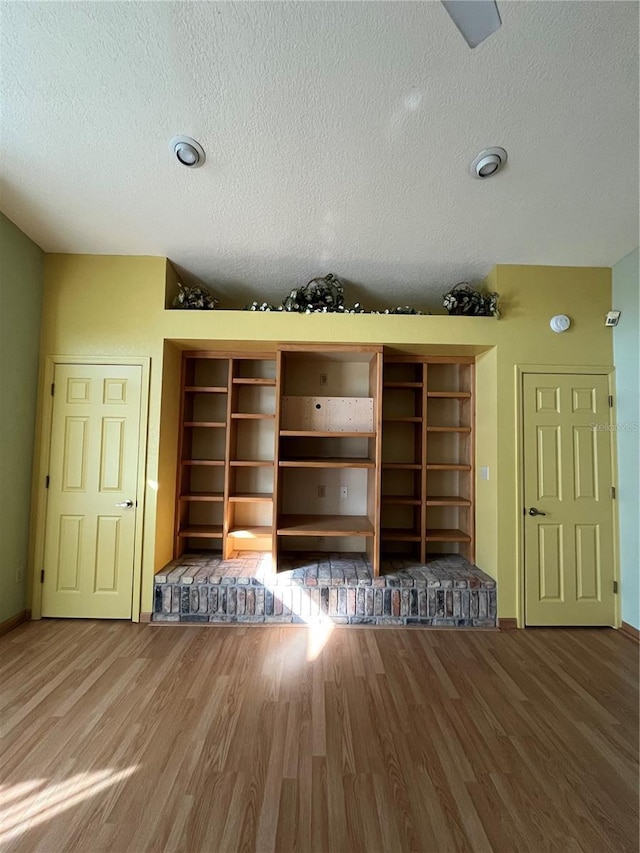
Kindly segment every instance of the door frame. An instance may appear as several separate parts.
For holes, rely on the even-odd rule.
[[[515,366],[516,400],[516,479],[517,513],[516,535],[517,553],[517,628],[525,628],[525,532],[523,508],[524,504],[524,377],[528,374],[562,374],[603,375],[608,378],[608,392],[613,398],[613,406],[609,408],[609,427],[615,423],[616,402],[615,389],[615,368],[611,365],[558,365],[524,364]],[[620,584],[618,506],[615,498],[612,502],[613,545],[613,569],[614,579]],[[609,437],[613,485],[617,490],[618,484],[617,446],[613,429],[609,429]],[[619,629],[621,622],[621,595],[617,593],[614,597],[614,626]]]
[[[44,561],[46,520],[48,492],[46,485],[46,478],[49,471],[52,432],[53,402],[51,387],[54,381],[56,366],[61,365],[124,365],[141,367],[141,390],[138,463],[136,497],[138,512],[134,540],[134,554],[131,621],[138,622],[140,618],[143,539],[145,518],[146,473],[147,459],[147,441],[150,383],[150,357],[64,356],[52,355],[45,357],[41,390],[40,426],[37,441],[39,461],[36,471],[34,467],[33,503],[34,521],[32,527],[34,534],[34,556],[31,577],[31,619],[36,620],[42,618],[42,589],[40,574]]]

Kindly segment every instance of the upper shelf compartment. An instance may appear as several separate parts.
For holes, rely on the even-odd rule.
[[[292,433],[322,432],[330,435],[336,433],[365,434],[374,434],[374,402],[372,397],[337,397],[283,396],[281,403],[281,425],[283,434]]]
[[[376,393],[374,387],[377,376],[377,357],[382,348],[372,347],[352,348],[346,347],[342,349],[320,348],[316,350],[305,350],[283,347],[281,378],[283,396],[365,397],[374,397]]]
[[[280,428],[283,435],[301,434],[350,435],[373,436],[377,432],[378,348],[353,348],[310,351],[282,351]]]
[[[185,354],[184,377],[184,391],[195,393],[226,393],[228,388],[229,374],[229,364],[228,359],[209,356],[201,353]]]

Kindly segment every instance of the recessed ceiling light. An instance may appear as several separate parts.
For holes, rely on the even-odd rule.
[[[490,177],[494,175],[503,168],[507,160],[507,153],[503,148],[497,147],[486,149],[479,153],[472,163],[470,169],[472,175],[476,178],[482,179]]]
[[[171,150],[180,164],[190,168],[198,168],[204,164],[206,157],[205,153],[201,145],[195,140],[186,136],[176,136],[171,140],[170,145]]]

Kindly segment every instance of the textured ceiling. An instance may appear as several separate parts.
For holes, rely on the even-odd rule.
[[[436,304],[445,287],[461,279],[478,280],[496,263],[610,266],[638,244],[638,4],[634,2],[502,2],[503,28],[475,50],[469,49],[439,2],[2,3],[1,206],[9,217],[48,252],[164,255],[212,286],[228,308],[260,296],[278,300],[311,277],[331,271],[352,282],[346,294],[371,306],[410,302],[420,307]],[[467,167],[480,148],[503,145],[510,155],[506,170],[487,182],[472,179]],[[171,158],[167,142],[178,132],[196,137],[208,152],[205,167],[190,172]]]

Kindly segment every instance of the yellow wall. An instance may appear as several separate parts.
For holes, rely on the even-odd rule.
[[[413,349],[428,346],[433,353],[465,345],[478,354],[478,423],[477,464],[490,466],[490,481],[478,481],[478,564],[498,579],[499,616],[515,617],[518,610],[518,553],[517,526],[521,510],[516,473],[516,365],[542,365],[609,366],[613,363],[611,330],[604,327],[604,315],[611,306],[611,269],[496,266],[487,283],[501,294],[503,319],[436,316],[343,315],[303,315],[234,311],[194,312],[165,310],[165,287],[174,285],[174,273],[162,258],[47,255],[45,259],[45,294],[41,357],[56,355],[142,355],[151,357],[151,389],[143,554],[142,611],[151,611],[153,572],[171,558],[180,347],[265,347],[279,342],[380,343]],[[556,313],[567,313],[574,323],[568,332],[558,335],[549,330],[549,318]]]

